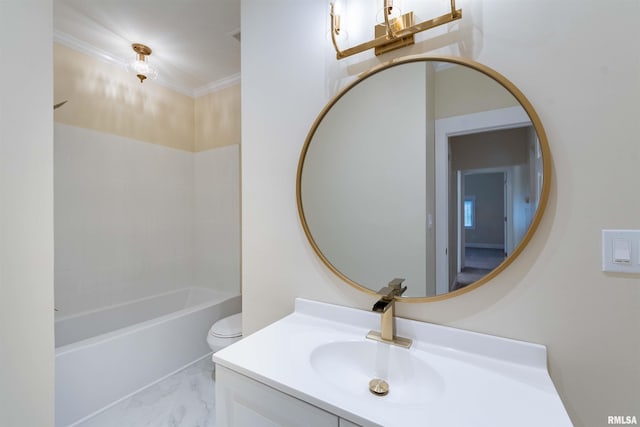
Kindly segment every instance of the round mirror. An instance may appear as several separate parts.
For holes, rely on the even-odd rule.
[[[460,58],[433,57],[401,60],[370,71],[340,92],[321,112],[309,132],[299,160],[297,179],[297,199],[300,218],[306,234],[316,253],[331,270],[349,284],[372,294],[395,278],[403,278],[408,289],[402,298],[420,301],[445,298],[474,289],[497,275],[523,250],[538,225],[548,197],[551,167],[548,144],[539,118],[523,94],[503,76],[483,65]]]

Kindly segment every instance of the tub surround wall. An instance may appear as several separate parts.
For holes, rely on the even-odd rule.
[[[193,253],[194,273],[193,282],[195,286],[207,287],[223,291],[240,292],[240,198],[240,146],[237,144],[199,152],[193,154],[194,196],[194,218]]]
[[[193,153],[73,126],[55,123],[55,132],[55,299],[59,315],[67,315],[195,284],[213,289],[239,293],[240,286],[239,265],[239,149],[237,145]]]
[[[191,284],[193,267],[192,220],[194,213],[193,168],[193,153],[77,127],[56,123],[55,128],[55,263],[55,298],[59,314],[68,314],[155,294]]]
[[[633,174],[639,160],[637,101],[640,97],[640,65],[635,44],[640,38],[640,3],[634,0],[622,0],[615,5],[599,1],[532,1],[528,2],[457,0],[465,15],[459,22],[419,34],[416,45],[375,58],[371,51],[338,62],[326,34],[328,26],[328,1],[242,0],[242,72],[242,228],[243,321],[248,334],[292,312],[295,296],[368,309],[374,300],[343,283],[323,266],[308,244],[296,214],[295,185],[297,161],[308,130],[328,99],[346,82],[371,67],[394,57],[422,53],[459,55],[481,62],[505,75],[528,97],[542,119],[551,147],[553,175],[549,204],[538,231],[526,249],[513,264],[487,285],[454,299],[426,304],[396,304],[400,316],[543,344],[548,348],[550,374],[575,426],[606,425],[608,415],[639,415],[640,349],[637,336],[640,296],[637,277],[601,273],[601,228],[639,228],[640,203]],[[410,2],[418,15],[426,19],[444,12],[421,10],[432,2]],[[357,43],[355,31],[349,30],[351,44]],[[279,40],[277,54],[270,41]],[[288,26],[273,26],[272,22],[287,22]]]

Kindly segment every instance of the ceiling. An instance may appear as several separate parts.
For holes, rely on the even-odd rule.
[[[240,79],[240,44],[239,39],[240,23],[240,0],[54,0],[54,40],[65,45],[115,63],[124,64],[134,59],[135,55],[131,47],[132,42],[147,44],[153,51],[148,61],[158,70],[158,83],[192,96],[196,96]]]

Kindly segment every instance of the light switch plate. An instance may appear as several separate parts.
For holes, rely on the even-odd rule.
[[[640,273],[640,230],[602,230],[602,271],[630,273]],[[629,262],[621,261],[616,263],[616,258],[626,258],[625,256],[621,256],[621,252],[625,252],[629,250],[630,259]]]

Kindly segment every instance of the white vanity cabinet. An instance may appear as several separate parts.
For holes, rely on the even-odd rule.
[[[312,427],[362,427],[358,425],[303,401],[288,395],[259,382],[221,366],[216,366],[216,425],[220,427],[297,427],[301,426]]]

